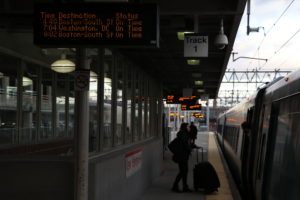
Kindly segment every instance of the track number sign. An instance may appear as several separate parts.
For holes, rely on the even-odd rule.
[[[193,34],[185,34],[184,45],[184,57],[208,57],[208,36],[201,36]]]

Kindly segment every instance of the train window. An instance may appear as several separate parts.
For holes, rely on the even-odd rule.
[[[239,127],[227,126],[225,126],[224,133],[224,138],[230,145],[235,152],[237,152],[237,148],[239,136]]]
[[[298,143],[299,145],[299,131],[300,109],[299,99],[300,95],[294,95],[278,102],[279,106],[279,110],[274,117],[278,123],[270,125],[275,127],[271,134],[271,142],[267,142],[271,145],[268,154],[270,158],[267,163],[268,165],[266,185],[266,192],[270,195],[276,195],[283,196],[287,199],[297,199],[298,193],[299,183],[297,174],[299,174],[299,166],[297,162],[299,155],[297,152],[299,151]]]
[[[0,145],[11,144],[18,143],[17,126],[17,95],[18,89],[17,72],[20,68],[17,62],[14,61],[17,59],[13,59],[9,57],[3,56],[5,55],[0,55],[0,111]]]

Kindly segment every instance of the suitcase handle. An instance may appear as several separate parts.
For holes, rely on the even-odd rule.
[[[203,162],[203,147],[199,147],[200,150],[201,148],[201,159],[202,157],[201,161]],[[198,156],[199,158],[198,153],[198,148],[196,151],[197,163],[199,163],[199,159]]]

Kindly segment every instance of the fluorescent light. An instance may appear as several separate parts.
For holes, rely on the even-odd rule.
[[[194,78],[198,78],[202,77],[202,74],[200,73],[192,73],[192,77]]]
[[[206,91],[203,89],[197,89],[197,92],[200,93],[204,93]]]
[[[203,85],[203,81],[198,80],[193,82],[195,83],[193,84],[198,85]]]
[[[195,32],[177,32],[178,41],[179,40],[184,40],[184,35],[187,34],[191,34]]]
[[[66,59],[66,58],[65,54],[62,54],[61,59],[60,59],[56,61],[51,64],[51,69],[56,72],[61,73],[67,73],[71,72],[75,70],[75,65],[76,67],[75,63],[70,60]]]
[[[200,60],[196,59],[198,60],[192,59],[188,59],[187,62],[188,65],[199,65],[200,64]]]

